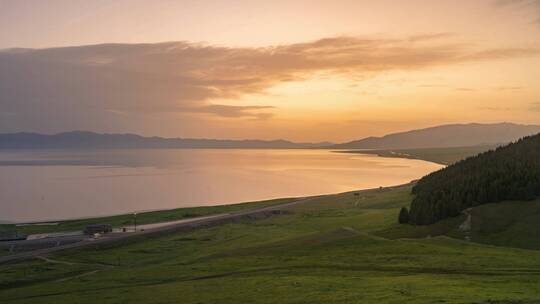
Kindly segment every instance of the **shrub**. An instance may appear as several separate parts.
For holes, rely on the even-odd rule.
[[[406,207],[402,207],[399,214],[399,220],[398,218],[399,224],[405,224],[409,223],[409,213],[407,208]]]

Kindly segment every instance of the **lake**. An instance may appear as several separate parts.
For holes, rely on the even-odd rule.
[[[401,184],[412,181],[443,166],[418,160],[391,158],[384,158],[373,155],[338,153],[328,150],[256,150],[154,149],[127,149],[123,150],[57,150],[53,151],[35,150],[0,151],[0,221],[36,221],[107,215],[140,211],[195,206],[226,204],[274,198],[325,194]]]

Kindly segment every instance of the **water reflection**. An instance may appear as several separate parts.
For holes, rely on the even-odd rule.
[[[399,184],[407,182],[440,168],[437,164],[415,160],[379,157],[370,155],[335,153],[325,150],[150,150],[16,151],[0,152],[0,220],[22,221],[67,218],[123,213],[138,210],[150,210],[188,206],[223,204],[281,197],[312,195]]]

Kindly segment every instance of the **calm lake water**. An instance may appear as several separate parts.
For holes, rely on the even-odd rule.
[[[408,182],[440,168],[437,164],[416,160],[380,157],[369,155],[337,153],[327,150],[153,150],[36,151],[0,151],[0,220],[15,221],[31,221],[96,216],[140,211],[182,207],[225,204],[283,197],[316,195],[399,184]]]

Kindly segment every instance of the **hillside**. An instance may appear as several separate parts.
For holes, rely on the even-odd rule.
[[[539,133],[540,131],[540,125],[522,125],[509,123],[487,124],[475,124],[459,124],[445,125],[422,129],[390,134],[382,137],[371,137],[346,143],[333,145],[329,148],[340,149],[401,149],[424,148],[453,147],[461,147],[507,143],[511,142],[523,137]]]
[[[470,211],[471,217],[471,240],[478,243],[482,243],[500,246],[514,247],[540,250],[540,219],[540,199],[532,201],[512,201],[482,205],[474,208]]]
[[[498,145],[477,145],[479,146],[461,147],[431,148],[403,149],[379,150],[354,150],[336,151],[341,153],[364,154],[371,154],[383,157],[417,159],[428,161],[444,165],[449,165],[459,161],[486,151],[496,148]]]
[[[511,142],[520,138],[540,132],[540,125],[523,125],[506,123],[498,124],[467,124],[445,125],[430,128],[390,134],[382,137],[370,137],[365,139],[339,144],[333,144],[328,142],[310,143],[300,143],[283,140],[229,140],[219,139],[146,137],[134,134],[103,134],[85,131],[76,131],[60,133],[51,135],[35,133],[0,133],[0,149],[73,149],[96,148],[199,148],[222,149],[233,148],[254,149],[286,149],[309,148],[348,149],[365,149],[394,150],[399,149],[454,148],[492,146]],[[431,157],[439,158],[440,151],[417,151],[422,155],[427,154]],[[388,155],[387,151],[381,153]],[[442,159],[447,162],[452,160]]]
[[[527,137],[509,145],[492,150],[459,162],[446,168],[430,174],[420,180],[411,192],[415,195],[410,208],[410,222],[419,225],[431,224],[443,219],[459,215],[464,210],[468,208],[489,203],[516,200],[532,200],[540,195],[540,135]]]
[[[52,254],[43,259],[32,259],[16,263],[0,264],[0,303],[7,303],[136,303],[329,303],[538,303],[538,275],[540,271],[540,251],[491,246],[454,239],[444,236],[416,239],[378,236],[389,229],[406,230],[422,230],[428,235],[435,236],[434,226],[397,225],[395,215],[401,206],[411,201],[410,186],[390,189],[359,191],[359,196],[348,193],[320,197],[307,204],[287,207],[282,215],[264,219],[229,222],[196,230],[143,238],[136,241],[87,249],[81,249]]]
[[[242,148],[246,149],[253,148],[273,149],[290,148],[314,148],[330,144],[326,142],[320,143],[298,143],[282,140],[274,140],[270,141],[258,140],[229,140],[207,139],[172,138],[152,137],[145,137],[133,134],[101,134],[92,132],[80,131],[73,131],[49,135],[34,133],[8,133],[0,134],[0,149],[54,149],[59,148],[63,149],[94,148]]]

